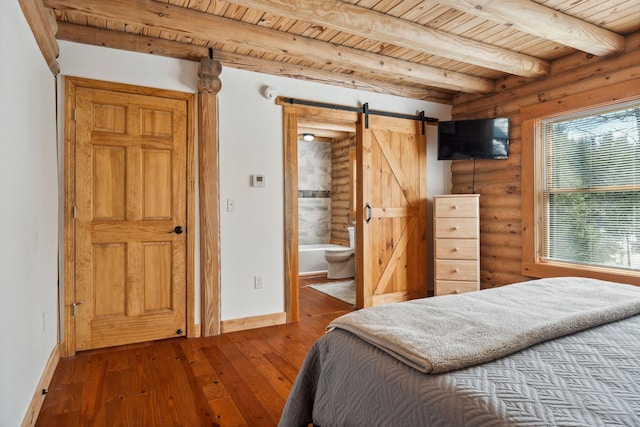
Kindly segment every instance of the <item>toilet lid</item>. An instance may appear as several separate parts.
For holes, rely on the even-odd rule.
[[[325,249],[325,253],[334,254],[345,254],[352,253],[353,251],[353,249],[345,248],[347,249]]]

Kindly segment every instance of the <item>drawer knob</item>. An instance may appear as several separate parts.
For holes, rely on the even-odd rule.
[[[454,247],[453,250],[453,252],[458,252],[459,250],[459,248],[458,247]]]
[[[453,292],[453,294],[458,294],[461,292],[457,289],[456,288]]]
[[[459,230],[459,227],[458,226],[454,226],[453,225],[452,230],[457,231],[455,230]]]
[[[456,273],[460,272],[460,269],[458,268],[454,268],[453,272]]]
[[[453,210],[457,210],[458,208],[458,206],[457,205],[453,205],[452,208]]]

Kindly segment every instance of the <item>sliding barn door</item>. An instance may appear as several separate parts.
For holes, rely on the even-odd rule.
[[[80,350],[167,338],[183,334],[186,327],[186,232],[187,206],[186,125],[187,103],[183,100],[88,88],[78,88],[76,94],[76,159],[75,172],[77,217],[76,222],[76,279],[75,312],[76,350]]]
[[[365,126],[365,117],[361,115],[358,122],[357,158],[358,240],[357,265],[357,307],[363,307],[427,296],[426,187],[426,140],[419,121],[370,115],[368,119],[368,127]]]

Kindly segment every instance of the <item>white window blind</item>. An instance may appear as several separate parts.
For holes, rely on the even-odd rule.
[[[541,253],[542,259],[635,270],[640,269],[640,102],[629,105],[612,107],[570,116],[557,117],[543,121],[543,158],[545,162],[544,181],[542,187],[542,244]]]

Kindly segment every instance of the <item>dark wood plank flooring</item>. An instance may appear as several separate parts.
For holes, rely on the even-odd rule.
[[[300,321],[296,323],[225,334],[215,337],[190,339],[180,338],[82,352],[73,357],[61,360],[54,375],[37,421],[38,426],[275,426],[278,421],[293,382],[309,348],[325,331],[326,325],[333,319],[354,309],[349,305],[305,286],[322,281],[316,277],[301,279],[300,300]]]

